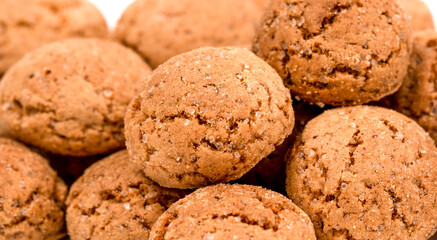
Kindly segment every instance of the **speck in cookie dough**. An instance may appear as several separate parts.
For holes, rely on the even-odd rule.
[[[244,239],[263,240],[267,239],[288,240],[316,240],[313,226],[307,215],[287,198],[281,194],[255,186],[245,185],[216,185],[199,189],[175,203],[165,212],[159,218],[153,227],[150,236],[150,240],[190,239],[197,240],[203,239],[207,240],[234,239]]]
[[[270,154],[293,131],[294,117],[289,89],[285,88],[280,77],[271,67],[248,50],[237,48],[219,48],[205,47],[174,57],[156,69],[146,83],[143,92],[132,100],[125,118],[126,145],[134,162],[145,171],[146,176],[165,187],[178,188],[194,188],[237,179],[247,172],[262,159]]]
[[[318,239],[407,239],[426,240],[436,231],[437,217],[437,149],[429,135],[413,120],[397,112],[379,107],[361,106],[328,110],[308,123],[301,137],[287,159],[287,191],[290,198],[309,215],[314,225]]]
[[[92,165],[72,186],[66,202],[67,206],[67,227],[69,235],[72,240],[123,239],[148,239],[150,230],[157,219],[170,205],[186,195],[186,191],[162,188],[146,177],[142,171],[131,165],[127,151],[122,150],[107,157]]]
[[[0,138],[0,239],[36,239],[34,240],[59,239],[65,235],[64,228],[64,202],[67,192],[67,188],[61,179],[57,177],[56,173],[49,165],[46,159],[28,149],[24,146],[12,140],[4,138]]]
[[[0,124],[7,134],[26,143],[50,152],[61,155],[84,156],[103,154],[112,152],[124,146],[123,121],[128,104],[133,97],[140,92],[145,80],[151,71],[147,64],[133,51],[117,43],[98,39],[78,39],[65,40],[44,46],[28,54],[7,71],[0,84]]]
[[[411,48],[411,39],[410,26],[404,11],[395,0],[306,0],[302,1],[294,0],[272,0],[261,20],[261,24],[256,32],[252,48],[255,53],[269,63],[282,77],[286,86],[291,89],[292,95],[313,104],[325,104],[338,106],[347,105],[356,105],[378,100],[395,92],[400,86],[406,74]]]
[[[96,7],[86,0],[0,0],[0,77],[10,66],[21,58],[27,53],[41,46],[51,42],[67,38],[76,37],[97,37],[102,38],[107,36],[107,26],[103,16]]]
[[[435,81],[437,78],[437,33],[433,31],[424,31],[422,32],[417,32],[414,37],[413,53],[411,59],[407,77],[404,80],[403,84],[398,92],[383,101],[392,108],[410,117],[418,122],[430,135],[437,142],[437,82]]]
[[[255,25],[259,23],[264,6],[259,1],[251,0],[177,0],[137,0],[125,10],[116,27],[115,38],[127,46],[131,47],[141,54],[146,61],[154,68],[174,56],[200,47],[211,46],[218,47],[227,46],[250,47],[251,42],[254,35]]]

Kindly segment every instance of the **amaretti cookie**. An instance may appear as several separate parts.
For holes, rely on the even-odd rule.
[[[237,48],[220,48],[204,47],[172,58],[157,68],[146,83],[143,92],[133,99],[128,109],[125,120],[126,145],[134,162],[145,171],[146,176],[163,186],[177,188],[194,188],[237,179],[249,170],[262,159],[270,154],[292,131],[294,123],[294,116],[289,92],[278,75],[271,67],[248,50]]]
[[[314,225],[318,239],[409,239],[426,240],[436,231],[437,217],[437,149],[429,135],[413,120],[397,112],[379,107],[362,106],[328,110],[308,123],[305,128],[301,138],[295,145],[288,158],[287,166],[287,191],[290,198],[309,215]]]
[[[254,32],[255,26],[261,18],[263,7],[252,0],[181,0],[177,1],[169,0],[137,0],[124,11],[117,25],[115,32],[115,38],[127,46],[131,47],[141,54],[146,61],[154,68],[174,56],[200,47],[211,46],[217,47],[224,46],[250,47]]]
[[[71,37],[97,37],[101,38],[106,37],[108,31],[106,23],[104,18],[97,8],[87,0],[2,0],[0,3],[0,76],[14,63],[24,56],[28,52],[50,42]]]
[[[435,30],[434,25],[433,18],[430,10],[426,4],[426,3],[421,0],[398,0],[400,4],[404,9],[411,19],[411,24],[413,31]]]
[[[157,219],[170,205],[186,195],[188,192],[183,191],[163,188],[159,186],[146,177],[143,172],[130,164],[127,151],[122,150],[105,158],[94,164],[89,168],[85,172],[72,186],[66,202],[67,206],[67,214],[66,218],[68,231],[69,235],[72,240],[123,239],[148,239],[150,230]]]
[[[78,156],[96,155],[110,152],[124,147],[123,120],[128,104],[133,97],[140,92],[143,82],[151,70],[135,52],[117,43],[95,39],[70,39],[47,45],[29,53],[12,67],[5,75],[0,84],[0,124],[8,134],[26,143],[56,154]]]
[[[253,51],[259,56],[268,62],[282,77],[286,86],[290,88],[293,95],[312,104],[326,104],[338,106],[345,105],[356,105],[378,100],[398,90],[406,74],[411,48],[411,40],[410,27],[404,12],[396,0],[369,0],[365,1],[351,0],[306,0],[302,1],[294,0],[272,0],[263,17],[253,42]]]
[[[396,110],[416,120],[424,129],[428,131],[433,139],[437,142],[437,82],[435,81],[437,78],[437,33],[433,31],[425,31],[415,34],[414,41],[413,53],[410,66],[408,70],[408,74],[404,81],[403,85],[397,93],[384,101]]]
[[[64,228],[64,201],[67,193],[67,189],[64,183],[57,176],[56,172],[52,170],[47,161],[39,155],[31,151],[24,146],[14,141],[4,138],[0,138],[0,239],[29,239],[42,240],[51,239],[55,240],[60,238],[65,235]]]
[[[189,239],[196,240],[205,239],[209,240],[216,239],[248,239],[259,240],[263,239],[294,240],[316,240],[312,223],[307,215],[287,198],[278,193],[255,186],[245,185],[216,185],[199,189],[175,203],[159,217],[152,229],[150,236],[151,240]]]

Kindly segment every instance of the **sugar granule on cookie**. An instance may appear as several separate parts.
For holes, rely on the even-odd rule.
[[[146,83],[141,94],[133,99],[128,109],[125,120],[126,144],[133,161],[144,170],[147,176],[162,186],[176,188],[196,188],[216,183],[226,182],[237,179],[247,172],[262,159],[271,153],[291,133],[294,123],[294,117],[289,89],[285,88],[280,77],[271,67],[248,50],[237,48],[219,48],[205,47],[174,57],[156,69]]]

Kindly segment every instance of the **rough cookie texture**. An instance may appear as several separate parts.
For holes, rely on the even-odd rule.
[[[133,99],[128,109],[125,120],[126,145],[133,160],[140,167],[144,169],[147,176],[162,186],[177,188],[195,188],[221,182],[226,182],[237,179],[247,172],[262,159],[270,154],[293,131],[294,117],[290,94],[275,71],[263,61],[247,50],[236,48],[219,48],[205,47],[172,58],[154,71],[141,94]]]
[[[109,156],[94,164],[89,168],[85,172],[72,186],[66,202],[67,206],[67,215],[66,219],[69,236],[72,240],[89,239],[148,239],[150,230],[157,219],[170,205],[187,194],[185,191],[163,188],[159,186],[146,177],[142,171],[130,164],[127,151],[123,150]]]
[[[435,80],[437,79],[437,33],[433,31],[426,31],[415,34],[413,52],[411,59],[407,77],[405,78],[402,86],[398,92],[383,102],[388,102],[391,107],[412,118],[418,122],[424,129],[428,131],[433,139],[437,142],[437,84]]]
[[[306,0],[302,1],[294,0],[272,0],[262,19],[253,44],[253,51],[276,69],[283,79],[286,86],[290,88],[293,95],[305,101],[315,104],[346,105],[355,105],[377,100],[398,90],[406,73],[411,48],[410,29],[406,15],[395,0]]]
[[[103,154],[124,147],[123,124],[123,119],[130,100],[141,91],[142,83],[151,70],[137,54],[117,43],[95,39],[70,39],[44,46],[28,54],[11,68],[5,75],[0,84],[0,124],[11,136],[29,144],[57,154],[79,156]]]
[[[317,236],[321,240],[330,239],[427,239],[436,231],[437,217],[437,150],[432,139],[417,123],[401,114],[384,108],[363,106],[328,110],[308,123],[299,141],[295,145],[287,160],[287,191],[290,198],[309,215],[314,224]]]
[[[0,138],[0,239],[60,239],[64,234],[64,201],[68,190],[62,180],[57,177],[56,172],[51,169],[47,161],[39,155],[31,151],[24,146],[14,141],[4,138]]]
[[[47,43],[58,40],[73,37],[99,37],[104,38],[107,34],[107,26],[104,18],[97,8],[86,0],[2,0],[0,3],[0,76],[14,63],[24,56],[28,52]]]
[[[432,15],[427,5],[421,0],[398,0],[401,6],[405,9],[406,13],[410,16],[412,28],[414,31],[433,30],[435,29],[434,26]]]
[[[278,193],[255,186],[245,185],[216,185],[200,189],[175,203],[159,217],[152,229],[150,236],[150,240],[177,239],[205,239],[209,240],[216,239],[270,239],[307,240],[316,239],[313,226],[308,216],[287,198]]]
[[[115,33],[115,38],[127,46],[134,48],[154,68],[174,56],[200,47],[211,46],[234,46],[249,47],[254,34],[255,27],[261,17],[263,8],[260,4],[255,3],[251,0],[181,0],[177,1],[169,0],[137,0],[126,9],[118,23]]]

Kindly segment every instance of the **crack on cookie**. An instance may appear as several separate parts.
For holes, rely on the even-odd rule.
[[[356,130],[357,129],[353,135],[347,146],[349,149],[349,163],[346,164],[345,169],[350,172],[350,168],[355,164],[355,152],[358,147],[362,144],[364,143],[362,138],[360,134],[361,133],[358,126],[356,126]]]

